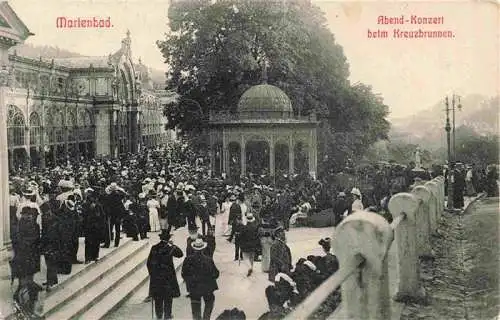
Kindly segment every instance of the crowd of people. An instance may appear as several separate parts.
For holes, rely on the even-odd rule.
[[[269,273],[269,278],[274,284],[265,290],[271,315],[282,314],[301,301],[319,284],[338,269],[338,264],[329,249],[329,239],[322,239],[321,245],[325,250],[325,256],[301,258],[293,268],[285,233],[291,225],[326,226],[336,225],[347,215],[357,210],[369,209],[376,212],[382,211],[392,194],[407,190],[419,179],[424,179],[443,174],[443,168],[436,167],[420,172],[414,170],[414,163],[406,167],[395,165],[377,164],[354,173],[348,168],[334,175],[315,180],[305,174],[286,177],[275,183],[269,177],[251,175],[239,178],[237,183],[230,179],[212,178],[204,157],[180,142],[137,154],[125,155],[119,158],[69,162],[54,168],[41,169],[33,168],[28,172],[12,173],[10,183],[10,231],[14,256],[11,263],[13,277],[20,281],[13,299],[26,310],[33,312],[37,294],[44,288],[33,281],[34,274],[39,273],[42,255],[47,267],[46,282],[42,285],[48,290],[58,284],[58,274],[71,274],[73,264],[90,263],[98,260],[101,247],[119,246],[122,231],[135,241],[146,240],[152,231],[160,233],[161,242],[152,248],[148,263],[151,278],[150,297],[155,301],[157,318],[171,318],[172,300],[180,294],[171,259],[186,255],[183,265],[182,274],[188,287],[194,319],[209,319],[213,308],[219,272],[213,261],[216,236],[227,236],[227,241],[234,242],[234,259],[248,264],[247,277],[253,274],[255,261],[261,261],[262,271]],[[169,241],[172,230],[187,227],[190,235],[184,251]],[[465,172],[464,180],[469,181],[475,193],[489,183],[482,183],[477,174]],[[80,237],[85,239],[85,261],[77,261]],[[491,172],[484,176],[497,180],[499,175]],[[203,315],[200,308],[202,299],[205,305]],[[464,188],[469,194],[469,185],[464,182]],[[213,224],[214,217],[223,223]]]

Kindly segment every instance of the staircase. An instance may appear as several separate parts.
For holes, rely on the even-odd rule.
[[[149,241],[133,241],[129,240],[117,249],[105,256],[97,262],[92,264],[76,273],[47,294],[44,304],[44,315],[47,320],[80,319],[99,319],[115,308],[147,280],[148,276],[147,272],[135,272],[145,266],[150,248]]]
[[[43,315],[47,320],[54,319],[60,320],[73,319],[99,319],[115,309],[148,280],[147,269],[145,265],[150,251],[150,242],[145,240],[135,241],[125,238],[118,248],[103,249],[100,259],[96,262],[85,265],[73,265],[73,272],[69,275],[59,275],[59,284],[40,297],[43,302]],[[8,320],[15,319],[12,312],[4,318]],[[35,279],[39,284],[42,279]]]

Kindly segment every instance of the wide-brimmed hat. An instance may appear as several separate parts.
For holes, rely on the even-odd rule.
[[[331,238],[327,237],[328,238],[322,238],[318,243],[319,245],[323,247],[327,246],[331,246]]]
[[[230,201],[235,201],[236,199],[236,195],[235,194],[231,194],[229,198]]]
[[[34,196],[35,194],[35,189],[33,187],[29,187],[25,189],[24,189],[22,193],[23,193],[24,196]]]
[[[172,235],[168,232],[165,230],[161,232],[159,236],[160,240],[167,241],[169,241]]]
[[[359,189],[357,188],[352,188],[351,193],[351,194],[356,195],[359,197],[361,197],[361,193]]]
[[[207,243],[202,240],[204,239],[200,238],[197,238],[196,240],[191,243],[191,247],[195,250],[202,250],[206,248],[207,247]]]
[[[70,210],[75,210],[75,202],[72,200],[65,200],[64,203],[67,209],[68,208]]]
[[[338,196],[341,197],[345,197],[346,196],[345,192],[339,192]]]
[[[253,214],[251,213],[247,213],[246,216],[247,222],[254,222],[255,220],[255,218]]]

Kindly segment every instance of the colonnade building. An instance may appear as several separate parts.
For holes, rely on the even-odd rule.
[[[4,97],[7,114],[8,157],[10,171],[33,166],[42,168],[64,162],[68,159],[85,159],[103,156],[116,157],[123,154],[139,152],[143,147],[152,147],[165,143],[171,139],[173,133],[165,129],[166,119],[163,115],[162,101],[167,94],[163,91],[155,88],[149,70],[141,61],[133,64],[130,32],[127,32],[119,50],[107,56],[60,58],[48,60],[27,58],[17,54],[14,47],[9,51],[8,62],[3,71],[8,74],[6,85],[10,88]]]

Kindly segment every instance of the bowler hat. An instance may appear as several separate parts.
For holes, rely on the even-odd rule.
[[[170,239],[172,235],[166,231],[165,230],[161,232],[159,236],[160,240],[166,241],[170,240]]]

